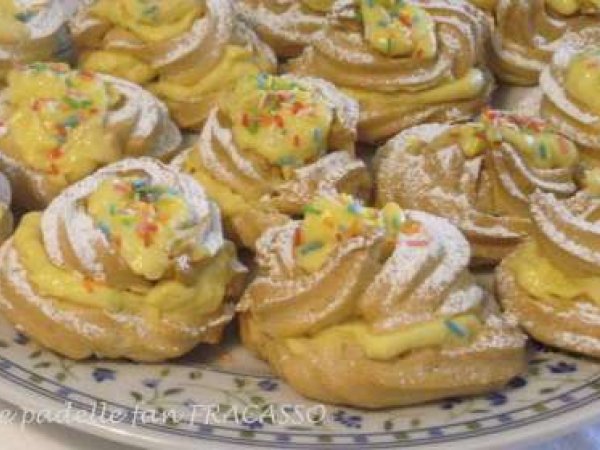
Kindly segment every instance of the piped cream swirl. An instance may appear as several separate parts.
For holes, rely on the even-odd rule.
[[[385,18],[386,27],[379,27],[375,17],[371,19],[362,10],[367,3],[343,0],[335,3],[328,25],[298,59],[290,61],[289,70],[294,73],[321,77],[331,81],[358,99],[361,107],[361,116],[359,124],[359,139],[370,142],[378,142],[406,128],[424,122],[457,120],[468,117],[485,102],[493,87],[493,81],[484,68],[484,44],[489,34],[487,22],[483,13],[466,2],[431,0],[416,2],[403,2],[400,11],[392,9]],[[377,37],[380,30],[385,30],[391,37]],[[406,36],[415,36],[414,40],[403,41]],[[396,30],[395,23],[405,24]],[[379,2],[374,2],[374,8],[380,8]]]
[[[576,192],[575,178],[578,161],[578,151],[570,141],[552,131],[540,119],[488,111],[481,122],[469,125],[445,125],[441,124],[423,125],[403,132],[386,144],[379,152],[377,178],[377,197],[380,204],[394,200],[404,207],[423,210],[448,218],[464,232],[472,245],[474,262],[495,263],[512,250],[530,231],[529,208],[529,195],[538,189],[566,198]]]
[[[75,359],[95,355],[153,361],[181,355],[200,342],[216,342],[223,327],[231,317],[231,309],[225,301],[229,284],[239,269],[233,245],[223,239],[219,209],[193,179],[149,158],[127,159],[101,169],[91,176],[68,188],[54,200],[43,213],[30,213],[24,217],[15,234],[0,250],[0,306],[10,320],[44,345]]]

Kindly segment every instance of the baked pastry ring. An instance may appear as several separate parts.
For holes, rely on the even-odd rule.
[[[512,316],[533,338],[552,346],[594,357],[600,357],[600,198],[583,191],[569,200],[560,200],[551,194],[538,192],[532,196],[531,205],[535,228],[531,239],[524,243],[501,263],[497,270],[497,286],[499,298],[507,314]],[[600,173],[595,175],[597,186]]]
[[[490,296],[476,284],[468,270],[469,246],[462,234],[445,219],[414,211],[402,212],[396,204],[388,204],[380,211],[363,207],[350,197],[322,197],[309,205],[304,220],[269,229],[257,244],[259,273],[246,290],[239,305],[242,342],[269,362],[273,369],[301,394],[319,401],[370,408],[378,408],[419,403],[450,396],[480,393],[499,388],[523,370],[525,363],[524,336],[501,318]]]
[[[494,86],[493,79],[484,66],[484,43],[490,35],[484,13],[462,0],[432,0],[397,2],[386,0],[342,0],[335,3],[327,26],[300,57],[289,62],[289,71],[297,74],[321,77],[330,81],[358,100],[360,105],[359,140],[370,143],[382,141],[404,129],[425,122],[447,122],[468,119],[485,104]]]
[[[13,227],[13,216],[10,209],[12,194],[10,183],[6,177],[0,172],[0,244],[11,234]]]
[[[0,0],[0,85],[4,83],[7,72],[17,63],[21,63],[52,59],[59,51],[63,50],[63,44],[66,40],[66,18],[60,0],[49,0],[41,2],[37,0]]]
[[[569,140],[554,132],[540,119],[496,111],[487,110],[478,121],[459,125],[437,124],[423,125],[404,131],[390,141],[378,152],[376,168],[377,202],[382,205],[393,200],[406,208],[423,210],[447,218],[462,230],[472,246],[473,265],[496,264],[527,236],[531,228],[529,216],[529,195],[538,189],[565,197],[577,192],[576,179],[579,158],[577,148]]]
[[[142,2],[135,0],[99,0],[89,5],[82,5],[71,24],[73,39],[81,54],[80,62],[82,67],[90,70],[112,74],[145,85],[168,105],[175,120],[182,128],[199,129],[222,93],[227,92],[235,81],[244,75],[275,71],[277,62],[271,49],[260,40],[243,22],[236,20],[232,0],[153,0]]]
[[[181,144],[181,134],[169,117],[167,108],[151,94],[133,83],[107,75],[96,74],[85,71],[72,71],[66,64],[52,63],[33,63],[13,69],[8,75],[8,87],[0,93],[0,167],[9,178],[13,186],[15,205],[25,209],[41,209],[64,188],[91,173],[99,167],[128,156],[146,155],[161,158],[170,157]]]
[[[0,310],[19,329],[46,347],[70,358],[79,359],[95,356],[107,358],[125,358],[140,361],[160,361],[182,355],[201,342],[215,343],[219,341],[223,327],[232,318],[232,307],[224,301],[228,288],[238,270],[234,246],[223,239],[218,208],[191,177],[181,174],[150,158],[124,160],[99,170],[93,175],[68,188],[54,200],[43,213],[36,212],[25,215],[14,235],[0,250]]]
[[[584,158],[595,166],[600,166],[600,99],[598,87],[598,81],[600,77],[600,22],[598,27],[590,27],[578,33],[569,33],[563,39],[553,58],[552,62],[543,72],[540,79],[540,84],[543,94],[541,109],[542,116],[557,129],[578,144]]]
[[[338,91],[332,84],[318,79],[260,74],[241,79],[228,97],[224,97],[220,107],[213,110],[195,146],[184,152],[173,161],[174,165],[195,177],[221,207],[227,229],[244,246],[252,248],[256,240],[266,228],[286,222],[289,216],[301,214],[304,206],[319,192],[336,190],[368,197],[370,193],[370,178],[365,164],[353,155],[359,109],[355,101]]]
[[[238,0],[235,5],[240,15],[275,52],[280,57],[294,57],[299,55],[305,46],[309,45],[317,33],[325,26],[327,13],[329,13],[335,0]]]
[[[537,85],[540,74],[549,62],[566,32],[570,30],[578,30],[591,25],[597,24],[600,19],[600,4],[594,0],[497,0],[494,12],[495,25],[489,63],[496,75],[504,82],[520,85]]]

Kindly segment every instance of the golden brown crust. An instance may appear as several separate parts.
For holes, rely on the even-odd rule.
[[[599,20],[600,10],[583,13],[579,11],[571,15],[564,15],[551,11],[544,0],[498,0],[493,11],[495,24],[489,54],[489,65],[500,79],[507,83],[521,85],[536,85],[541,72],[550,61],[552,55],[560,44],[561,38],[569,31],[581,29],[594,24]]]
[[[0,310],[17,328],[48,348],[70,358],[81,359],[95,356],[107,358],[125,358],[138,361],[161,361],[184,354],[201,342],[216,343],[220,340],[223,329],[233,316],[233,306],[225,300],[237,272],[234,245],[222,239],[218,210],[194,181],[149,158],[125,160],[105,168],[69,188],[52,202],[44,213],[33,213],[23,218],[20,227],[26,227],[25,235],[17,236],[20,230],[0,247]],[[199,216],[189,219],[199,223],[196,239],[201,240],[208,257],[198,262],[188,261],[182,270],[170,268],[157,281],[135,273],[105,239],[80,202],[97,189],[102,181],[118,175],[142,174],[154,183],[168,183],[169,188],[181,194]],[[160,290],[172,288],[176,282],[182,296],[186,288],[196,290],[184,305],[175,303],[166,309],[150,300],[153,294],[160,300]],[[32,273],[32,264],[43,263],[48,265],[35,268],[63,278],[50,280]],[[209,281],[215,284],[205,288],[208,295],[201,297],[203,287],[195,284]],[[32,251],[45,253],[32,260]],[[47,286],[48,282],[62,286]],[[176,261],[183,255],[174,255]]]
[[[510,267],[511,261],[518,256],[518,248],[514,254],[507,257],[496,269],[496,285],[499,299],[502,306],[508,316],[514,318],[525,331],[537,340],[554,347],[595,357],[600,357],[600,308],[589,302],[561,302],[554,304],[550,301],[540,300],[533,297],[520,287],[514,274]]]
[[[378,408],[419,403],[448,396],[474,394],[498,388],[523,370],[525,363],[524,336],[499,316],[491,298],[474,281],[467,269],[469,255],[467,241],[446,221],[423,213],[409,212],[410,220],[422,220],[428,230],[397,239],[395,250],[389,256],[378,236],[355,238],[335,251],[324,266],[317,273],[305,274],[295,267],[288,246],[295,227],[293,223],[269,230],[259,241],[258,252],[259,274],[247,289],[239,305],[241,337],[244,345],[269,362],[276,373],[302,394],[315,400],[368,408]],[[327,338],[320,334],[359,320],[374,334],[394,332],[462,313],[479,316],[479,329],[466,341],[410,349],[394,356],[381,359],[370,357],[353,334]]]
[[[358,19],[357,6],[349,0],[335,3],[327,26],[300,57],[289,62],[289,72],[320,77],[331,81],[341,88],[345,88],[358,99],[361,105],[361,115],[359,123],[359,140],[371,143],[380,142],[408,127],[427,122],[440,121],[444,122],[466,120],[478,111],[487,101],[494,87],[493,78],[484,67],[484,43],[489,35],[488,22],[483,13],[465,1],[427,0],[416,2],[435,22],[436,55],[426,59],[415,53],[404,57],[391,57],[374,50],[363,36],[363,26]],[[422,97],[438,88],[443,90],[449,86],[450,81],[463,80],[462,88],[427,98]]]

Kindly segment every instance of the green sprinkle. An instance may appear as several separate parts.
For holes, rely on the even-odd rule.
[[[286,155],[280,158],[279,158],[277,162],[279,166],[294,166],[298,165],[298,159],[293,155]]]
[[[547,159],[548,155],[548,150],[546,144],[542,142],[539,147],[539,153],[542,159]]]
[[[465,338],[469,336],[469,330],[452,320],[448,319],[444,322],[446,326],[453,334],[458,336],[462,338]]]
[[[403,222],[402,216],[400,214],[396,214],[392,219],[392,225],[394,229],[399,229],[401,226]]]
[[[300,252],[303,256],[304,255],[311,253],[320,249],[325,245],[321,242],[317,241],[313,241],[304,245],[300,248]]]
[[[63,125],[67,128],[74,128],[78,126],[80,122],[79,123],[79,118],[76,116],[70,116],[64,121]]]
[[[307,204],[309,205],[305,205],[303,209],[304,214],[310,214],[321,215],[322,213],[322,211],[311,204]]]
[[[30,21],[36,14],[34,11],[28,10],[29,11],[25,11],[17,13],[14,17],[21,22],[26,23]]]
[[[64,103],[65,103],[70,107],[74,109],[83,109],[91,107],[93,104],[92,100],[86,99],[79,100],[72,98],[74,97],[65,96],[63,99]]]

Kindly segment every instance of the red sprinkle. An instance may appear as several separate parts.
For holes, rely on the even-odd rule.
[[[301,110],[305,108],[305,106],[303,103],[296,101],[292,106],[292,113],[295,115],[297,115]]]
[[[279,115],[277,115],[273,117],[273,119],[275,123],[279,128],[283,128],[284,126],[284,122],[283,118]]]
[[[85,289],[88,293],[93,293],[94,291],[94,281],[91,279],[86,277],[83,281],[83,285]]]
[[[428,245],[428,241],[426,240],[407,240],[409,241],[405,241],[406,245],[410,247],[423,247]]]
[[[50,151],[49,156],[52,159],[58,159],[65,155],[64,154],[64,149],[60,147],[58,147]]]
[[[302,232],[300,228],[296,228],[294,235],[294,247],[295,245],[297,247],[301,245],[302,241]]]
[[[244,113],[242,117],[242,125],[247,128],[250,124],[249,117],[247,113]]]

